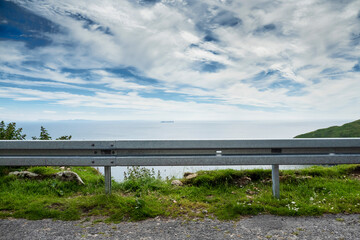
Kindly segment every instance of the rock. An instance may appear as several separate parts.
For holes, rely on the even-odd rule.
[[[183,183],[179,180],[174,180],[170,183],[173,185],[178,186],[183,186]]]
[[[293,177],[289,175],[281,175],[283,176],[279,176],[279,180],[282,181],[284,181],[291,180]]]
[[[249,188],[247,191],[246,189],[246,193],[250,195],[254,195],[258,193],[254,191],[251,191]]]
[[[55,174],[55,177],[60,180],[63,181],[75,181],[80,185],[85,185],[81,178],[80,177],[77,173],[70,171],[63,171]]]
[[[254,199],[254,197],[249,195],[247,195],[245,196],[249,199]]]
[[[312,176],[297,176],[299,177],[295,177],[298,179],[312,179]]]
[[[193,173],[188,175],[184,178],[188,180],[198,177],[196,176],[199,176],[195,173]],[[185,175],[185,174],[184,173],[184,175]]]
[[[35,179],[39,178],[40,175],[38,174],[27,171],[13,171],[15,172],[10,172],[9,175],[15,175],[17,177],[31,179]]]
[[[184,179],[185,178],[189,175],[194,174],[190,172],[185,172],[183,175]]]
[[[272,181],[272,179],[271,178],[267,178],[260,181],[263,183],[271,183]]]
[[[246,176],[244,176],[240,178],[236,180],[235,179],[235,183],[236,185],[241,187],[246,185],[250,183],[251,182],[251,178]]]

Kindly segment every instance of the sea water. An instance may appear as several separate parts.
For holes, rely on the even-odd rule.
[[[93,121],[73,120],[75,121],[27,122],[18,122],[17,127],[23,128],[23,133],[27,134],[27,139],[31,139],[32,136],[39,136],[40,132],[40,127],[44,126],[53,139],[65,135],[71,135],[73,140],[175,140],[234,139],[269,139],[292,138],[297,135],[321,128],[325,128],[330,126],[343,124],[349,121],[242,121],[171,121],[167,120],[161,121]],[[195,172],[201,170],[223,169],[230,168],[229,166],[184,166],[147,167],[154,170],[157,175],[159,171],[161,178],[172,177],[180,178],[184,172]],[[112,177],[118,181],[122,181],[127,168],[125,167],[112,167]],[[231,166],[232,169],[238,169],[261,168],[268,169],[272,166]],[[299,168],[297,166],[280,166],[281,169]],[[103,173],[103,168],[98,169]]]

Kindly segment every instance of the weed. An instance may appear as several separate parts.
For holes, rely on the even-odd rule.
[[[90,217],[88,217],[84,218],[81,222],[82,223],[89,222],[90,221]]]
[[[30,167],[28,170],[28,171],[45,176],[49,176],[56,173],[60,171],[60,169],[52,167],[45,167],[41,166],[38,166],[34,167]]]
[[[113,182],[112,195],[104,195],[104,178],[94,168],[86,167],[73,167],[72,171],[76,172],[84,180],[85,185],[51,179],[35,180],[18,179],[13,176],[0,176],[0,218],[16,217],[20,218],[35,219],[49,218],[67,220],[83,219],[89,221],[95,217],[99,221],[113,222],[130,221],[136,221],[157,216],[172,217],[181,217],[189,220],[207,217],[222,219],[235,219],[245,215],[255,215],[260,213],[291,216],[299,216],[320,215],[324,213],[360,213],[360,181],[349,177],[357,171],[359,165],[339,165],[331,167],[318,166],[299,170],[287,170],[281,172],[282,180],[280,187],[281,199],[275,199],[272,195],[271,182],[267,181],[271,175],[271,170],[250,170],[240,171],[232,170],[202,171],[198,172],[198,177],[191,179],[182,187],[175,187],[168,181],[159,179],[154,171],[138,167],[129,168],[126,180],[120,183]],[[43,174],[52,174],[60,169],[44,167],[31,167],[31,171]],[[293,232],[298,233],[303,230],[298,229]]]
[[[126,192],[137,192],[137,196],[139,196],[150,191],[160,190],[165,183],[165,182],[161,181],[160,177],[159,179],[159,173],[157,177],[156,178],[154,169],[150,170],[144,167],[134,166],[133,167],[129,167],[127,168],[127,172],[124,172],[124,182],[120,184],[119,185],[118,187],[122,190]]]

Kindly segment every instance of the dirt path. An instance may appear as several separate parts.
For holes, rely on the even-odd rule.
[[[161,219],[157,218],[139,222],[112,224],[98,223],[75,221],[55,221],[47,219],[45,220],[33,221],[21,219],[0,219],[0,239],[8,240],[13,239],[49,239],[53,240],[68,239],[169,239],[313,239],[347,239],[351,240],[360,239],[360,214],[352,215],[326,215],[319,217],[285,217],[266,215],[262,215],[246,218],[236,221],[221,221],[206,219],[202,221],[192,221],[188,222],[180,220],[170,219]]]

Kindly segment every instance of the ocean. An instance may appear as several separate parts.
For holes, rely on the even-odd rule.
[[[17,127],[23,128],[23,133],[27,134],[27,139],[31,139],[32,136],[39,136],[41,126],[45,127],[50,135],[53,139],[65,135],[71,135],[73,140],[138,140],[142,139],[147,140],[153,139],[160,140],[181,140],[224,139],[271,139],[292,138],[297,135],[318,129],[336,125],[341,125],[349,121],[268,121],[94,121],[74,120],[71,121],[17,122]],[[159,171],[161,178],[172,177],[180,178],[184,172],[195,172],[199,170],[208,170],[229,168],[228,166],[187,166],[181,167],[177,166],[175,167],[149,167],[150,169],[154,168],[156,175]],[[112,176],[117,181],[122,181],[127,170],[126,167],[112,167]],[[232,166],[231,168],[236,169],[263,168],[268,169],[272,166]],[[297,168],[300,166],[280,166],[280,169],[288,169]],[[98,169],[103,173],[103,168]]]

